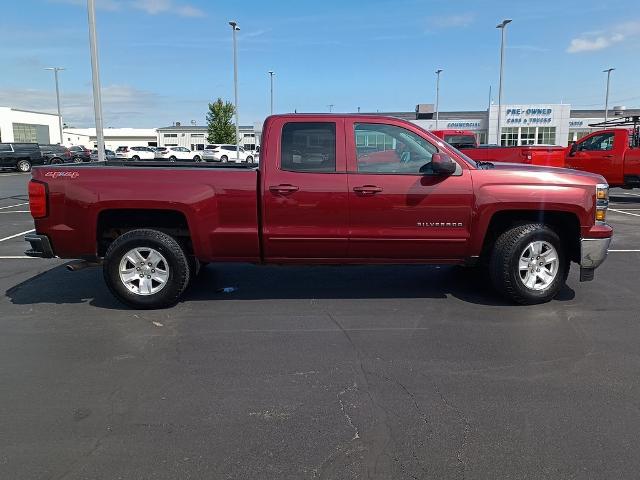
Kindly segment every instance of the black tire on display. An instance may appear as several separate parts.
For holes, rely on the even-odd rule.
[[[138,229],[127,232],[115,239],[106,252],[103,267],[103,275],[108,288],[117,299],[128,306],[139,309],[152,309],[163,308],[175,305],[187,286],[191,277],[188,257],[178,242],[171,236],[159,231],[150,229]],[[137,277],[140,271],[142,277],[149,273],[148,279],[153,275],[151,254],[162,260],[154,265],[158,270],[162,269],[163,280],[154,284],[149,280],[148,289],[143,287],[141,281],[136,278],[127,281],[127,275],[131,277]],[[143,252],[143,257],[136,257],[132,252]],[[136,263],[129,261],[132,256]],[[145,260],[144,252],[149,252]],[[137,260],[143,260],[138,266]],[[148,268],[145,262],[149,259]],[[128,274],[130,270],[134,275]]]
[[[494,245],[489,264],[489,273],[495,289],[508,298],[519,304],[524,304],[528,305],[548,302],[556,296],[565,284],[569,272],[570,262],[561,239],[554,230],[543,224],[532,224],[516,226],[504,232],[497,240]]]
[[[30,171],[32,166],[30,161],[25,159],[22,159],[17,162],[16,166],[16,170],[20,172],[26,173]]]

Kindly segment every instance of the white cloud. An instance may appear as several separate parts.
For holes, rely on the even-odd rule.
[[[429,20],[429,25],[433,28],[462,28],[467,27],[473,23],[475,19],[475,14],[470,12],[466,12],[464,13],[431,17]]]
[[[611,47],[616,44],[620,43],[633,37],[640,36],[640,21],[630,21],[615,26],[608,31],[586,32],[576,38],[572,39],[566,51],[569,53],[578,53],[602,50]]]
[[[102,100],[106,126],[114,126],[127,125],[153,115],[154,110],[158,108],[161,97],[157,94],[126,85],[110,85],[102,88]],[[56,112],[55,92],[51,90],[26,89],[21,88],[0,89],[0,105],[14,108],[54,113]],[[93,126],[94,122],[92,94],[88,92],[68,91],[62,90],[61,95],[62,112],[65,123],[78,127]]]
[[[162,13],[174,13],[181,16],[188,17],[200,17],[204,16],[204,11],[190,5],[176,3],[172,0],[136,0],[131,4],[136,8],[142,10],[149,14],[154,15]]]
[[[128,8],[135,8],[151,15],[164,14],[173,14],[184,17],[201,17],[205,16],[205,12],[191,5],[177,2],[173,0],[96,0],[96,4],[98,8],[111,11],[115,11],[124,10]],[[67,4],[86,7],[86,0],[49,0],[50,2]]]

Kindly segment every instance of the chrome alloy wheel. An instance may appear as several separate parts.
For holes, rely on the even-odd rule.
[[[119,265],[119,273],[120,279],[126,288],[135,294],[144,296],[155,294],[164,288],[169,278],[169,266],[167,261],[163,255],[155,249],[147,247],[137,247],[127,252],[122,258]]]
[[[533,241],[524,249],[519,259],[519,275],[520,279],[525,286],[532,290],[541,291],[547,289],[553,282],[558,274],[559,260],[557,251],[549,242],[543,241]]]

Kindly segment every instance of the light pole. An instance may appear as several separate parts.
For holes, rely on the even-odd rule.
[[[335,104],[330,104],[328,105],[329,111],[329,113],[331,113],[333,109],[334,105]]]
[[[435,126],[436,130],[438,129],[439,117],[439,100],[440,78],[440,74],[444,71],[441,69],[437,69],[435,72],[437,77],[436,84],[436,120]]]
[[[500,145],[501,143],[500,135],[501,133],[501,109],[502,103],[503,81],[504,54],[505,50],[505,34],[506,26],[513,21],[510,19],[505,19],[499,24],[495,27],[501,30],[501,38],[500,61],[499,87],[498,98],[498,105],[497,128],[497,144]]]
[[[63,143],[63,131],[62,124],[61,109],[59,89],[58,72],[66,69],[62,67],[48,67],[44,69],[55,72],[54,73],[56,93],[57,107],[57,111],[58,115],[59,125],[60,145],[64,144]]]
[[[604,119],[606,123],[608,119],[608,108],[609,96],[610,80],[611,72],[615,70],[615,68],[610,68],[602,71],[607,74],[606,94],[605,99],[605,108]]]
[[[274,71],[268,71],[268,73],[270,76],[270,114],[273,115],[273,81]]]
[[[98,56],[95,11],[95,0],[87,0],[88,8],[88,17],[92,74],[93,97],[98,155],[98,161],[105,161],[105,149],[103,129],[103,120],[101,96],[100,79]]]
[[[234,102],[235,116],[236,146],[236,163],[240,162],[239,161],[239,145],[240,141],[239,136],[238,104],[238,83],[237,60],[237,53],[236,32],[240,30],[235,21],[230,21],[229,24],[232,28],[233,48],[234,72]]]

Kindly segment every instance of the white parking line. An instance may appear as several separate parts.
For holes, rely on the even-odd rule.
[[[622,192],[614,192],[616,193],[611,193],[610,196],[622,195],[635,196],[636,196],[640,197],[640,194],[636,193]]]
[[[631,213],[624,211],[616,209],[609,208],[609,211],[611,211],[623,214],[640,217],[640,214],[632,213]]]
[[[30,203],[28,202],[23,202],[25,203],[13,204],[15,205],[4,206],[0,207],[0,210],[2,210],[15,207],[27,205]]]
[[[0,214],[4,214],[21,213],[30,213],[30,211],[28,210],[14,210],[16,211],[12,211],[0,212]]]
[[[26,175],[29,173],[2,173],[4,174],[0,174],[1,177],[14,176],[22,175]]]
[[[31,229],[29,230],[12,235],[7,237],[1,238],[0,237],[0,242],[1,242],[15,238],[25,234],[30,233],[35,231],[35,229]]]
[[[640,252],[640,249],[611,249],[607,252],[621,253]]]
[[[39,257],[21,256],[0,256],[0,260],[5,259],[32,259],[39,258]]]

